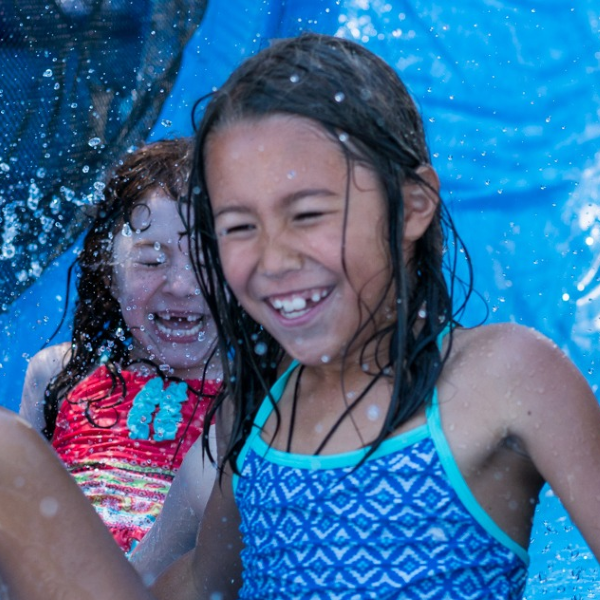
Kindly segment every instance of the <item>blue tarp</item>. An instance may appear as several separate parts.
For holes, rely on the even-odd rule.
[[[433,160],[441,178],[443,192],[474,261],[476,287],[482,298],[474,300],[467,320],[473,324],[487,315],[488,321],[513,321],[532,326],[554,339],[577,364],[597,392],[600,333],[600,9],[597,0],[527,2],[466,0],[456,6],[439,2],[383,0],[299,0],[250,2],[234,0],[210,3],[204,19],[185,51],[181,73],[152,133],[152,138],[191,133],[191,108],[195,100],[220,84],[237,64],[276,37],[286,37],[307,29],[345,36],[363,43],[390,62],[401,74],[424,113]],[[16,408],[27,356],[33,355],[56,325],[63,306],[65,266],[74,255],[66,253],[0,320],[5,332],[0,343],[0,393],[5,405]],[[561,546],[544,555],[532,570],[531,590],[544,590],[544,576],[568,582],[573,576],[559,573],[589,566],[589,553],[578,538],[561,539]],[[534,542],[534,552],[548,549],[547,533],[558,526],[543,523],[557,518],[561,528],[569,522],[548,490]],[[563,584],[564,599],[593,588],[583,574],[577,584]],[[57,339],[68,336],[66,328]]]

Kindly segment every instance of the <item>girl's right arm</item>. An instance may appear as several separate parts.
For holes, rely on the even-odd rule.
[[[63,369],[70,345],[69,341],[43,349],[32,357],[27,368],[19,412],[20,416],[27,420],[40,433],[46,425],[44,414],[44,407],[45,391],[50,381]]]
[[[159,577],[152,590],[158,600],[209,600],[214,597],[223,600],[234,600],[241,585],[241,559],[240,555],[243,545],[239,527],[240,517],[233,493],[231,472],[227,467],[220,482],[218,475],[215,482],[202,519],[195,548],[177,561]],[[223,454],[223,444],[219,441],[224,440],[230,429],[227,424],[231,422],[223,408],[217,416],[216,427],[220,462]]]

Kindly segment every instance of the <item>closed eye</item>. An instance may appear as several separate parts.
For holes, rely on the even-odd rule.
[[[250,223],[246,223],[242,224],[238,224],[225,227],[221,227],[217,232],[219,237],[231,236],[232,235],[248,233],[254,230],[255,226]]]
[[[140,254],[135,261],[138,265],[150,268],[160,267],[166,264],[167,260],[166,254],[162,252],[158,253],[153,253],[150,256],[148,252],[141,252]]]
[[[321,217],[325,215],[326,213],[322,211],[307,211],[297,214],[295,217],[296,220],[307,220],[316,219]]]
[[[137,263],[141,266],[149,267],[151,268],[163,266],[166,262],[166,258],[161,260],[151,261],[137,261]]]

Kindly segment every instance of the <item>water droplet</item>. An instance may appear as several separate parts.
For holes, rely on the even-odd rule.
[[[161,125],[168,128],[172,126],[172,121],[167,119],[163,119],[162,121],[161,119]]]
[[[334,97],[335,101],[339,103],[343,101],[345,98],[345,94],[342,92],[337,92]]]
[[[28,192],[27,205],[30,210],[34,211],[37,209],[39,202],[41,198],[41,193],[39,187],[34,183],[36,182],[31,182],[29,188]]]
[[[287,178],[290,179],[290,180],[295,178],[296,176],[296,171],[292,170],[287,173]]]
[[[40,514],[45,517],[50,518],[54,517],[57,514],[59,506],[58,502],[55,498],[51,497],[44,497],[40,502]]]
[[[322,356],[321,357],[321,361],[326,364],[330,362],[330,357],[328,355],[324,355]]]
[[[95,138],[91,138],[88,142],[88,145],[93,148],[94,148],[101,144],[101,139],[98,137],[93,137]]]
[[[132,233],[132,231],[130,226],[128,223],[124,223],[122,228],[121,233],[124,237],[131,237]]]
[[[15,246],[11,243],[6,243],[2,245],[2,253],[1,255],[3,259],[8,259],[13,258],[16,254],[16,250]]]
[[[254,350],[257,355],[262,356],[267,353],[267,346],[264,342],[260,342],[255,345]]]
[[[38,277],[42,274],[42,268],[41,264],[37,261],[33,261],[31,264],[30,271],[32,276],[37,278]]]
[[[344,143],[348,141],[349,137],[349,136],[347,133],[343,132],[338,135],[340,142]]]
[[[53,71],[49,68],[43,72],[43,77],[48,78],[52,77],[53,75]]]
[[[290,76],[290,81],[293,83],[297,83],[300,79],[298,75],[296,74],[294,74]]]
[[[367,412],[367,418],[371,421],[375,421],[379,418],[380,414],[380,408],[376,405],[372,405],[368,407]]]

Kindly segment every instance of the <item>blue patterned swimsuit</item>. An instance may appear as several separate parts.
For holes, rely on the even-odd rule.
[[[497,526],[473,497],[453,458],[442,429],[436,392],[427,409],[427,423],[385,441],[370,458],[356,470],[365,450],[319,456],[294,454],[271,448],[259,435],[273,408],[268,400],[262,403],[250,435],[237,461],[242,475],[234,479],[235,498],[239,508],[244,543],[242,599],[364,600],[368,599],[445,600],[512,600],[522,598],[529,558],[527,552]],[[273,397],[278,401],[295,366],[295,362],[272,388]]]

